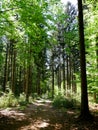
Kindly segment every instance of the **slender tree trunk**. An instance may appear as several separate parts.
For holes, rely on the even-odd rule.
[[[97,56],[96,61],[96,68],[98,71],[98,36],[96,36],[96,58]],[[96,103],[97,99],[97,92],[95,90],[94,95],[94,100]],[[97,73],[97,77],[96,81],[97,79],[96,83],[96,87],[98,87],[98,75]]]
[[[66,86],[65,81],[66,80],[65,77],[65,59],[64,54],[65,56],[64,52],[65,54],[64,50],[64,46],[63,48],[63,52],[62,56],[63,62],[63,87],[64,91],[65,91]],[[65,93],[65,92],[64,92],[64,93]]]
[[[67,54],[67,61],[66,59],[67,65],[67,72],[66,70],[67,74],[67,76],[66,74],[67,78],[67,90],[69,90],[69,59]]]
[[[8,55],[8,42],[6,48],[5,61],[4,70],[4,74],[3,87],[3,92],[5,92],[7,80],[7,71],[8,63],[7,65]]]
[[[14,49],[13,56],[13,60],[12,58],[13,62],[12,73],[12,91],[15,95],[16,93],[16,87],[15,89],[16,85],[15,86],[16,82],[15,84],[16,80],[16,51]]]
[[[27,93],[26,92],[26,60],[24,60],[23,67],[23,92]]]
[[[76,81],[75,70],[75,66],[73,64],[73,68],[72,81],[72,92],[76,93],[77,92]]]
[[[41,79],[41,72],[39,67],[37,67],[37,81],[36,79],[37,87],[37,93],[40,97],[41,93],[41,83],[40,85]]]
[[[59,66],[58,69],[58,89],[61,90],[61,66]]]
[[[18,82],[19,82],[18,84],[19,88],[19,92],[18,90],[19,94],[23,92],[23,85],[22,72],[22,66],[19,66],[17,71],[19,80]]]
[[[28,53],[27,66],[27,73],[26,86],[26,101],[29,102],[29,97],[31,93],[32,80],[32,76],[31,63],[31,42],[30,44]],[[37,79],[40,80],[40,79],[41,78]],[[38,82],[39,82],[39,81],[38,80]]]
[[[58,89],[61,90],[61,58],[59,53],[58,60]],[[61,52],[61,48],[59,48],[60,53]]]
[[[26,77],[26,91],[25,89],[26,93],[26,101],[29,102],[29,68],[27,66]]]
[[[54,98],[54,66],[52,64],[52,98]]]
[[[69,56],[69,88],[71,91],[72,81],[72,65],[71,56]]]
[[[83,17],[82,2],[82,0],[78,0],[78,5],[79,17],[78,15],[79,19],[78,17],[79,23],[79,36],[80,50],[80,59],[81,73],[81,109],[80,118],[84,119],[88,119],[90,116],[89,108],[88,103],[88,98],[87,87],[87,83],[86,68],[86,64],[85,49],[85,45],[84,36],[84,32]]]
[[[14,83],[14,50],[13,45],[14,47],[13,42],[13,40],[10,40],[10,55],[11,61],[10,59],[11,63],[10,65],[11,69],[11,75],[10,86],[13,93],[14,93],[14,85],[13,87]]]
[[[27,71],[26,84],[26,101],[29,102],[29,97],[31,93],[32,89],[31,91],[32,83],[32,72],[30,64],[28,68],[27,66]]]
[[[52,98],[54,98],[54,52],[51,53],[53,53],[52,55],[51,64],[52,62],[51,66],[52,76]]]

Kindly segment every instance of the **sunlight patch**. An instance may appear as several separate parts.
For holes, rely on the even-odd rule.
[[[56,122],[55,129],[55,130],[59,130],[62,129],[62,125],[61,124],[57,124]]]
[[[39,124],[38,128],[44,128],[49,126],[49,123],[43,122],[40,124]]]
[[[67,111],[68,114],[74,114],[74,112],[72,111]]]

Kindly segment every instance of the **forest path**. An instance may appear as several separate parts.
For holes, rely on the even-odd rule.
[[[0,113],[0,130],[98,130],[98,118],[96,115],[96,121],[92,122],[78,122],[76,118],[76,117],[78,114],[77,110],[71,110],[73,109],[67,110],[63,108],[61,109],[57,109],[53,107],[51,101],[49,100],[36,100],[36,101],[31,104],[29,104],[24,110],[18,111],[20,110],[9,109],[1,110]]]
[[[72,125],[68,123],[70,122],[69,121],[72,114],[72,116],[76,114],[75,113],[71,111],[69,111],[68,117],[66,112],[65,109],[55,109],[52,105],[51,101],[47,100],[46,101],[42,100],[36,100],[36,102],[35,102],[26,109],[25,112],[28,113],[28,114],[31,119],[31,124],[29,126],[21,128],[21,130],[27,130],[25,129],[30,130],[62,130],[66,129],[64,130],[69,130],[69,127]],[[34,116],[34,120],[33,118]]]

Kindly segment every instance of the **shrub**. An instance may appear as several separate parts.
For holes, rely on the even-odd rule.
[[[69,99],[65,97],[60,94],[56,96],[53,101],[53,106],[59,108],[63,107],[66,108],[74,108],[76,104],[76,100],[71,98]]]
[[[18,103],[17,99],[16,99],[11,91],[7,92],[9,93],[3,93],[3,94],[0,98],[0,108],[10,107],[13,106],[11,107],[18,105]]]
[[[15,97],[11,90],[8,91],[10,92],[5,93],[4,92],[0,98],[0,108],[14,107],[21,106],[19,107],[24,106],[28,105],[27,104],[26,100],[25,102],[26,97],[24,93],[20,94],[21,95],[17,98]],[[31,102],[31,99],[30,100]]]

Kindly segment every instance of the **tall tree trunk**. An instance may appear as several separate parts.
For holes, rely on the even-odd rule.
[[[27,93],[26,92],[26,60],[25,58],[23,65],[23,92]]]
[[[58,89],[61,90],[61,64],[58,68]]]
[[[29,102],[29,97],[31,93],[32,89],[31,91],[32,83],[32,72],[30,64],[27,68],[27,72],[26,83],[26,101]]]
[[[69,88],[71,91],[72,81],[72,62],[71,58],[72,58],[70,54],[69,59]]]
[[[32,53],[31,48],[31,44],[30,42],[29,48],[27,62],[27,73],[26,86],[26,101],[29,102],[29,97],[31,93],[32,80],[32,76],[31,63],[31,57],[32,59],[31,55],[31,51]],[[40,79],[39,78],[39,80],[40,80]]]
[[[66,80],[65,77],[65,59],[64,54],[65,56],[64,45],[62,49],[63,49],[62,60],[63,58],[63,85],[64,93],[65,95],[65,90],[66,86],[65,81]]]
[[[96,58],[97,56],[96,61],[96,68],[98,71],[98,36],[96,36]],[[96,90],[94,93],[94,100],[96,103],[97,99],[97,95],[98,97]],[[96,87],[98,87],[98,73],[97,76],[96,81],[97,79],[96,83]]]
[[[37,93],[40,97],[41,93],[41,83],[40,85],[41,81],[41,71],[39,67],[37,67],[37,81],[36,79],[37,87]]]
[[[52,64],[52,98],[54,98],[54,66]]]
[[[13,65],[12,70],[12,91],[15,95],[16,93],[16,87],[15,89],[16,85],[15,86],[16,82],[15,84],[16,78],[16,51],[14,49],[13,53],[13,57],[12,61],[13,59],[12,67]]]
[[[58,89],[61,90],[61,57],[60,56],[61,54],[58,54]],[[61,46],[59,49],[59,53],[61,52]]]
[[[54,52],[52,55],[52,67],[51,65],[52,71],[52,98],[54,98]]]
[[[75,70],[75,66],[73,64],[73,68],[72,81],[72,92],[76,93],[77,91],[76,81]]]
[[[84,119],[88,119],[90,116],[89,108],[88,103],[88,98],[87,87],[87,83],[86,68],[86,63],[85,48],[84,34],[84,30],[83,17],[82,2],[82,0],[78,0],[78,8],[79,14],[78,18],[79,22],[79,36],[80,50],[80,60],[81,74],[81,109],[80,118]]]
[[[4,74],[3,87],[3,92],[5,92],[7,80],[7,71],[8,63],[7,65],[8,55],[8,42],[6,48],[5,61],[4,70]]]
[[[67,90],[69,90],[69,56],[67,55],[66,63],[67,61],[66,65],[67,64],[66,70],[67,69],[66,71],[67,75],[66,73],[67,78],[66,76],[67,82]]]
[[[22,66],[19,66],[17,69],[17,70],[19,81],[18,80],[19,92],[18,90],[19,94],[23,92],[23,85],[22,72]]]
[[[26,74],[26,91],[25,89],[26,95],[26,101],[29,102],[29,67],[27,67]]]

